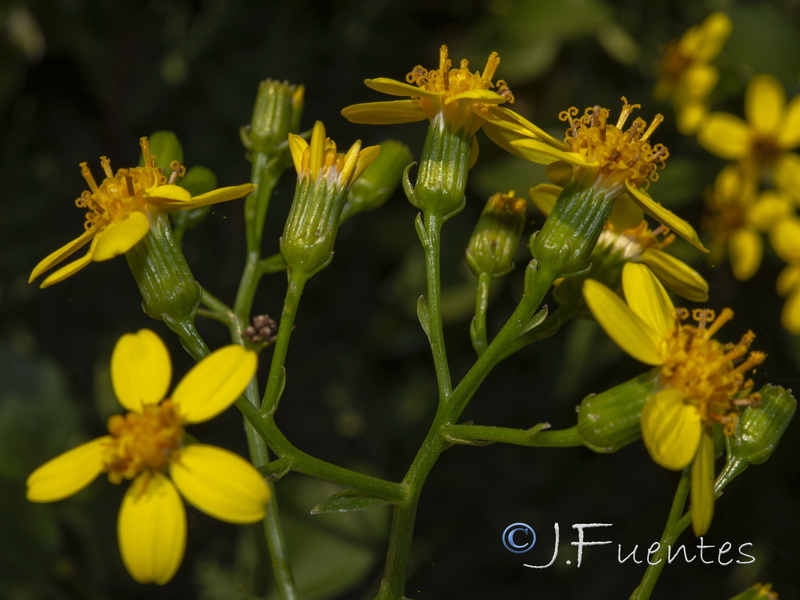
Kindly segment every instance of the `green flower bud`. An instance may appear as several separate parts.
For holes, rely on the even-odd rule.
[[[126,252],[125,255],[142,297],[142,307],[147,316],[164,321],[168,324],[186,322],[193,319],[201,298],[201,290],[191,272],[179,245],[174,238],[167,212],[153,212],[151,216],[151,227],[148,235]]]
[[[731,440],[731,455],[732,459],[752,464],[761,464],[769,458],[781,439],[795,411],[797,403],[791,392],[779,386],[765,385],[759,392],[761,399],[761,406],[748,406],[742,412]]]
[[[318,121],[313,128],[310,144],[298,135],[289,134],[289,146],[298,176],[295,194],[280,242],[280,252],[289,268],[304,272],[311,276],[329,264],[333,254],[333,248],[342,210],[348,190],[378,154],[380,149],[377,145],[362,149],[359,140],[344,154],[337,153],[336,144],[325,135],[325,127]]]
[[[516,197],[512,191],[506,194],[498,193],[491,196],[480,216],[469,242],[466,252],[466,260],[473,273],[479,277],[483,272],[497,278],[507,274],[513,267],[513,259],[519,244],[525,221],[527,204],[524,199]]]
[[[304,87],[300,85],[296,86],[288,83],[267,79],[260,83],[250,124],[240,129],[241,138],[245,148],[259,154],[270,155],[276,154],[285,147],[287,136],[298,129],[304,105]]]
[[[533,256],[539,263],[541,267],[560,276],[567,276],[582,272],[589,267],[592,252],[611,212],[616,196],[594,187],[583,185],[579,180],[573,180],[564,187],[541,230],[531,238],[530,248]]]
[[[412,187],[407,177],[408,169],[404,183],[405,190],[410,202],[423,212],[447,219],[461,211],[465,203],[465,191],[471,159],[474,135],[463,132],[454,132],[446,123],[442,113],[437,113],[430,124],[423,149],[416,184]]]
[[[381,149],[377,157],[351,187],[342,212],[341,221],[343,222],[358,213],[373,210],[383,205],[394,192],[399,184],[404,170],[413,160],[413,155],[407,146],[397,141],[387,140],[379,144]]]
[[[640,424],[642,409],[647,399],[656,389],[658,370],[655,369],[598,394],[588,396],[581,403],[578,410],[578,431],[586,446],[595,452],[612,453],[642,437]]]

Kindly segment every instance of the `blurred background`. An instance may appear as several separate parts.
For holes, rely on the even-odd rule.
[[[792,96],[800,91],[800,1],[738,1],[543,0],[275,1],[240,0],[107,2],[95,0],[4,0],[0,11],[0,409],[0,597],[16,600],[272,598],[258,530],[224,525],[190,508],[187,555],[175,580],[163,588],[134,584],[122,567],[116,540],[116,516],[124,487],[98,481],[80,494],[52,505],[33,505],[24,500],[25,478],[34,468],[68,448],[103,433],[107,417],[119,410],[109,384],[110,349],[121,334],[150,326],[166,339],[174,356],[176,381],[192,364],[163,325],[146,318],[124,259],[98,263],[46,291],[26,282],[35,263],[80,233],[84,216],[72,203],[85,187],[77,163],[85,161],[99,173],[99,155],[110,156],[114,168],[136,164],[139,138],[156,130],[172,130],[182,140],[186,166],[206,165],[224,186],[246,182],[250,171],[237,129],[249,122],[258,82],[267,77],[306,85],[305,129],[321,119],[339,145],[402,139],[418,157],[426,129],[423,124],[377,127],[348,124],[338,112],[348,104],[386,99],[362,85],[365,77],[403,78],[413,66],[438,67],[438,47],[445,42],[455,63],[464,56],[481,71],[491,50],[501,53],[499,72],[516,95],[515,109],[561,138],[564,127],[556,115],[570,106],[606,105],[616,119],[622,95],[643,105],[641,116],[666,115],[655,139],[668,145],[672,157],[651,195],[697,225],[703,217],[703,197],[724,163],[677,131],[671,105],[651,98],[666,44],[719,9],[733,20],[732,34],[716,61],[721,78],[710,99],[712,108],[741,115],[746,82],[756,73],[773,73]],[[441,457],[422,495],[407,594],[415,599],[627,598],[642,576],[643,566],[617,561],[616,543],[626,556],[638,543],[639,555],[660,537],[679,475],[654,465],[639,442],[611,456],[583,450],[454,447]],[[382,209],[349,220],[339,233],[335,260],[307,286],[287,364],[288,382],[277,421],[297,447],[330,461],[396,480],[401,479],[427,429],[435,407],[435,385],[428,347],[415,316],[416,299],[424,290],[422,255],[413,225],[415,211],[399,191]],[[676,562],[666,568],[653,598],[729,598],[757,581],[773,582],[782,600],[800,599],[798,427],[794,422],[772,459],[735,480],[718,502],[707,545],[752,543],[753,564],[725,566]],[[525,427],[547,420],[556,428],[572,426],[580,400],[643,371],[587,320],[503,363],[486,382],[463,417],[479,424]],[[379,509],[342,516],[309,516],[308,511],[337,488],[293,473],[276,484],[296,575],[304,599],[373,598],[384,559],[389,512]],[[445,331],[455,379],[460,378],[474,359],[468,333],[476,282],[463,261],[463,250],[486,198],[494,192],[526,189],[545,180],[543,168],[506,155],[480,135],[481,153],[469,183],[467,208],[444,228]],[[671,249],[702,272],[711,285],[711,307],[733,307],[737,317],[719,336],[734,341],[749,327],[758,335],[754,347],[770,354],[754,379],[791,388],[800,380],[800,343],[781,328],[775,282],[783,264],[769,253],[755,278],[736,282],[727,263],[709,264],[679,241]],[[240,202],[218,205],[185,239],[185,252],[197,279],[222,300],[232,302],[243,264],[244,242]],[[613,523],[600,537],[615,544],[585,550],[583,564],[531,571],[523,563],[545,564],[551,557],[555,522],[561,524],[563,553],[574,552],[572,523]],[[518,300],[527,250],[523,244],[515,272],[495,285],[488,325],[496,332]],[[193,432],[198,438],[245,453],[240,417],[234,410]],[[272,199],[264,253],[274,252],[292,196],[294,176],[289,172]],[[516,520],[531,523],[540,534],[540,544],[526,556],[504,550],[499,534]],[[284,275],[266,278],[254,312],[279,315],[285,288]],[[214,322],[198,322],[211,347],[227,343],[227,333]],[[532,209],[526,236],[542,223]],[[697,542],[688,532],[680,541],[692,548]]]

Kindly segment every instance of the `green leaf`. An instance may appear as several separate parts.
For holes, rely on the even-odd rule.
[[[421,325],[426,335],[430,339],[430,324],[429,309],[426,301],[424,296],[420,296],[417,303],[417,315]]]
[[[392,504],[389,500],[369,495],[357,490],[350,489],[346,489],[336,494],[316,506],[311,510],[311,514],[320,514],[352,512],[385,505]]]

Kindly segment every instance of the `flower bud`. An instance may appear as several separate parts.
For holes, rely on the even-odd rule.
[[[437,113],[430,124],[424,145],[416,183],[412,188],[407,178],[404,182],[405,190],[410,202],[416,207],[424,212],[447,219],[461,211],[465,203],[465,191],[471,159],[474,136],[455,132],[445,123],[442,113]]]
[[[769,458],[781,439],[796,409],[796,401],[791,392],[779,386],[765,385],[759,392],[761,399],[761,406],[748,406],[742,412],[735,431],[731,439],[731,458],[751,464],[761,464]]]
[[[581,403],[578,409],[578,431],[586,446],[595,452],[612,453],[642,437],[640,424],[642,409],[649,396],[655,391],[659,371],[655,369],[598,394],[587,396]]]
[[[304,105],[304,87],[300,85],[296,86],[289,83],[268,79],[260,83],[250,125],[241,128],[240,133],[243,145],[254,153],[268,155],[277,154],[285,145],[288,134],[294,132],[298,129]]]
[[[486,273],[498,278],[508,273],[513,267],[513,259],[519,244],[525,221],[527,204],[524,199],[516,197],[512,191],[506,194],[498,193],[491,196],[480,216],[469,242],[466,252],[466,260],[473,273],[477,276]]]
[[[399,184],[404,170],[413,160],[413,156],[407,146],[397,141],[387,140],[379,144],[381,149],[377,157],[366,169],[350,188],[341,216],[341,223],[358,213],[373,210],[383,205],[394,192]]]

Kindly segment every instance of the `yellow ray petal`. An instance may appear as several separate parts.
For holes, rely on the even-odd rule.
[[[221,520],[233,523],[252,523],[264,518],[266,505],[270,498],[270,491],[263,476],[246,460],[226,450],[209,445],[191,444],[182,449],[179,456],[171,465],[171,477],[180,492],[190,503],[211,516]]]
[[[397,100],[355,104],[346,107],[340,112],[347,120],[354,123],[382,125],[414,122],[424,120],[427,116],[418,100]]]
[[[714,505],[714,443],[710,432],[704,432],[700,438],[698,449],[691,466],[690,481],[690,508],[694,533],[697,537],[704,535],[708,530],[712,521]]]
[[[745,114],[748,121],[757,132],[770,136],[777,136],[782,125],[783,115],[786,102],[785,92],[780,84],[774,76],[766,74],[753,76],[748,85],[745,96]]]
[[[130,213],[128,217],[121,221],[109,224],[106,228],[97,234],[92,259],[96,261],[104,261],[125,253],[145,237],[150,229],[150,223],[148,217],[139,211]]]
[[[142,329],[134,334],[126,334],[121,337],[114,348],[111,361],[111,375],[114,391],[121,405],[128,410],[141,412],[143,405],[156,404],[166,397],[172,376],[170,356],[164,343],[153,331]]]
[[[789,295],[782,309],[781,316],[781,322],[784,328],[792,335],[800,335],[800,289],[796,288]]]
[[[154,583],[162,585],[171,580],[180,565],[184,553],[186,537],[186,520],[184,506],[176,489],[164,475],[158,472],[144,472],[133,481],[125,494],[118,518],[118,536],[123,561],[131,576],[139,583]]]
[[[165,184],[156,187],[148,191],[144,192],[143,196],[147,198],[151,199],[159,204],[181,204],[191,201],[191,195],[188,190],[180,186],[173,184]]]
[[[614,203],[612,209],[608,222],[613,226],[615,232],[619,233],[626,230],[638,227],[644,219],[644,211],[638,204],[632,201],[627,193],[622,193]]]
[[[756,272],[760,266],[763,252],[763,243],[760,235],[751,229],[741,228],[732,233],[729,240],[729,254],[732,271],[736,279],[740,281],[745,281],[751,278]]]
[[[439,97],[443,94],[425,90],[413,85],[388,78],[376,78],[372,79],[366,79],[364,82],[366,86],[374,90],[388,95],[433,98]]]
[[[302,159],[306,149],[308,148],[308,144],[305,139],[298,135],[290,133],[288,137],[288,141],[290,152],[297,174],[300,175],[303,173],[303,163]]]
[[[193,423],[205,421],[222,412],[240,396],[254,375],[257,367],[257,357],[255,353],[237,345],[229,345],[215,351],[192,368],[177,386],[172,396],[172,400],[178,407],[179,413],[186,422]]]
[[[699,128],[697,134],[698,141],[706,150],[719,157],[730,160],[740,160],[749,154],[750,130],[747,124],[738,117],[724,113],[712,113],[706,117],[705,121]]]
[[[709,252],[700,241],[697,233],[691,225],[671,211],[667,209],[653,199],[645,192],[632,186],[627,179],[625,182],[630,198],[644,210],[645,212],[680,236],[695,247],[704,252]]]
[[[791,150],[800,144],[800,94],[798,94],[787,104],[785,115],[778,134],[778,144],[781,149]]]
[[[54,458],[38,468],[27,478],[27,500],[35,502],[48,502],[60,500],[76,493],[91,483],[103,471],[103,456],[106,444],[111,440],[111,436],[103,436],[79,446]]]
[[[787,296],[796,288],[800,289],[800,266],[787,265],[780,273],[776,281],[776,290],[779,295],[783,296]]]
[[[540,184],[529,189],[529,194],[534,204],[544,216],[548,216],[552,210],[558,197],[563,189],[559,186],[548,184]]]
[[[255,185],[248,183],[240,185],[223,187],[191,198],[187,201],[178,201],[180,202],[167,201],[161,203],[175,210],[182,210],[195,208],[219,203],[241,198],[248,195],[256,189]]]
[[[455,102],[479,102],[483,104],[501,104],[507,101],[507,98],[493,91],[484,89],[473,89],[447,97],[443,100],[445,105]]]
[[[92,240],[96,233],[96,230],[86,231],[80,236],[53,252],[37,264],[30,276],[28,282],[31,282],[44,272],[63,261]]]
[[[626,301],[631,310],[647,324],[659,336],[659,341],[666,338],[674,327],[674,306],[663,286],[647,266],[628,262],[624,265],[622,273],[622,283]]]
[[[530,121],[526,119],[513,110],[500,106],[495,106],[486,108],[484,117],[486,121],[497,127],[503,128],[520,136],[538,139],[555,147],[566,150],[567,146],[562,141],[557,139]]]
[[[641,423],[644,443],[654,461],[665,468],[679,470],[687,466],[695,456],[700,440],[702,429],[700,416],[696,408],[685,403],[679,391],[669,388],[665,388],[651,396],[643,407]]]
[[[52,273],[42,281],[39,288],[45,288],[49,286],[62,281],[84,268],[93,261],[93,253],[97,243],[97,237],[94,237],[90,247],[86,254],[82,257],[71,262]]]
[[[647,265],[666,287],[685,299],[695,302],[707,302],[709,285],[702,276],[688,265],[663,251],[653,248],[649,248],[644,250],[639,259],[643,264]]]
[[[589,308],[597,321],[611,339],[631,356],[648,365],[659,365],[662,361],[659,349],[660,337],[644,322],[613,292],[605,286],[594,280],[589,279],[584,282],[583,289],[583,294]]]

